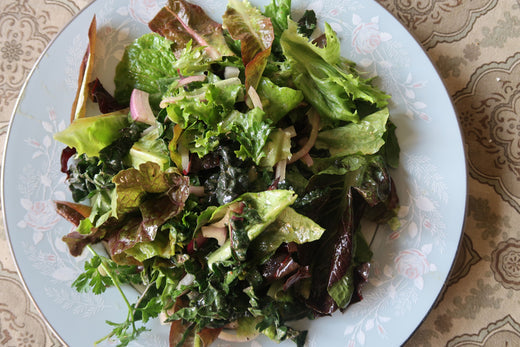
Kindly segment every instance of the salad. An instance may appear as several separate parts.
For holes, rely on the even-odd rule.
[[[140,335],[149,319],[159,319],[170,326],[170,346],[208,346],[218,338],[243,342],[262,334],[278,342],[289,339],[303,347],[307,332],[292,328],[290,321],[331,315],[362,299],[362,288],[368,277],[372,252],[360,230],[362,219],[395,224],[398,198],[389,170],[399,164],[399,147],[387,105],[390,97],[357,71],[354,63],[340,56],[340,40],[327,22],[320,34],[315,13],[309,10],[299,18],[292,18],[290,0],[273,0],[262,11],[246,1],[230,0],[219,24],[210,18],[201,7],[182,0],[170,0],[148,24],[151,31],[130,43],[116,69],[114,93],[109,93],[97,78],[91,77],[95,56],[96,22],[94,17],[89,30],[89,45],[80,70],[70,127],[54,135],[65,146],[60,160],[74,201],[55,201],[58,213],[75,225],[74,231],[62,237],[74,257],[86,251],[92,252],[83,272],[72,284],[78,290],[101,294],[110,286],[117,287],[129,311],[124,322],[107,322],[113,331],[99,340],[116,338],[123,347]],[[140,297],[132,304],[121,288],[129,284],[139,289]],[[86,102],[97,102],[101,114],[86,116]]]

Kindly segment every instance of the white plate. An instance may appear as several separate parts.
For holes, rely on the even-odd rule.
[[[397,125],[402,152],[400,168],[393,173],[401,200],[400,218],[402,227],[396,231],[381,228],[367,232],[375,234],[371,245],[375,255],[369,282],[364,291],[364,300],[350,307],[345,313],[319,319],[309,324],[308,346],[381,346],[401,345],[410,336],[427,314],[443,287],[455,257],[461,234],[465,213],[466,191],[466,167],[459,126],[448,94],[431,62],[410,34],[384,9],[374,1],[363,0],[325,1],[292,1],[296,19],[307,8],[314,8],[319,19],[332,25],[342,40],[343,55],[358,63],[360,69],[372,75],[378,74],[381,87],[393,96],[391,111],[392,119]],[[87,30],[94,13],[98,22],[98,46],[94,73],[109,91],[113,91],[114,68],[128,42],[149,30],[146,24],[163,5],[152,0],[98,0],[86,8],[57,36],[36,65],[22,92],[11,123],[3,165],[3,201],[5,222],[16,263],[28,290],[43,315],[63,341],[71,346],[92,346],[94,341],[111,331],[104,320],[123,321],[127,312],[124,304],[116,291],[108,291],[107,295],[80,294],[71,289],[71,283],[82,270],[84,259],[70,257],[61,239],[72,227],[55,213],[52,200],[70,199],[59,164],[62,145],[52,140],[52,133],[67,127],[72,102],[75,94],[79,65],[87,44]],[[152,332],[144,334],[136,345],[153,346],[167,345],[168,328],[151,323]],[[223,0],[196,0],[219,22],[227,2]],[[260,339],[253,346],[276,344]],[[262,8],[267,1],[253,1]],[[129,296],[134,299],[138,295],[129,289]]]

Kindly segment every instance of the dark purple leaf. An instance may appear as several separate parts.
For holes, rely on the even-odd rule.
[[[120,105],[112,95],[105,89],[97,77],[96,79],[88,84],[89,92],[89,96],[93,102],[98,103],[98,106],[101,113],[105,114],[124,109],[129,105]]]

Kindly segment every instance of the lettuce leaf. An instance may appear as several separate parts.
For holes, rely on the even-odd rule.
[[[98,156],[99,152],[121,136],[120,130],[129,125],[128,114],[124,111],[116,111],[118,112],[89,117],[79,118],[75,120],[64,130],[54,134],[54,139],[63,143],[71,148],[75,148],[78,154],[85,154],[90,157]]]
[[[257,54],[265,50],[270,49],[274,38],[273,26],[269,18],[262,15],[258,8],[252,6],[249,1],[229,0],[226,11],[223,16],[223,25],[229,32],[233,39],[241,41],[241,55],[245,66],[254,59]]]
[[[303,215],[298,213],[290,207],[286,207],[277,217],[276,220],[267,227],[265,231],[258,236],[251,245],[251,249],[256,259],[266,259],[272,255],[282,243],[296,242],[294,243],[301,244],[318,240],[322,235],[325,229],[309,218]]]
[[[274,39],[274,30],[270,19],[262,14],[259,9],[251,5],[250,1],[229,0],[226,11],[223,16],[223,25],[229,32],[232,38],[241,42],[241,56],[246,69],[245,74],[245,81],[246,91],[250,86],[256,88],[264,71],[271,49]]]
[[[265,6],[264,15],[270,18],[273,26],[274,36],[274,40],[272,49],[274,53],[278,55],[282,53],[282,49],[280,45],[280,38],[284,30],[286,30],[288,26],[288,19],[291,15],[291,0],[272,0],[269,4]]]
[[[289,112],[301,103],[304,97],[302,92],[299,90],[286,87],[281,87],[272,82],[271,80],[266,77],[262,77],[257,88],[257,92],[262,102],[263,110],[274,125]]]
[[[327,40],[326,46],[322,48],[315,45],[305,37],[297,33],[297,24],[290,20],[287,28],[282,35],[280,42],[284,53],[287,58],[296,87],[303,91],[307,101],[316,108],[322,117],[332,121],[349,121],[358,122],[355,100],[362,100],[374,104],[378,107],[386,107],[389,96],[371,85],[369,80],[362,80],[341,57],[339,41],[329,24],[325,24],[325,33]]]
[[[213,60],[217,60],[224,56],[234,55],[226,43],[222,29],[222,25],[212,20],[201,7],[183,0],[169,0],[168,5],[162,8],[154,18],[149,23],[149,28],[153,31],[168,39],[174,43],[173,47],[174,51],[180,51],[191,41],[204,48],[208,55]]]
[[[155,33],[150,33],[142,36],[133,41],[125,50],[122,60],[118,63],[114,80],[116,88],[113,95],[120,104],[129,104],[130,96],[133,89],[138,89],[146,92],[150,94],[150,102],[152,106],[157,107],[163,94],[169,86],[178,76],[177,70],[175,64],[176,58],[171,48],[173,42]]]
[[[167,106],[167,114],[170,119],[181,126],[185,130],[178,141],[193,153],[197,153],[199,157],[202,157],[215,149],[219,143],[219,136],[225,136],[240,143],[240,147],[235,153],[241,160],[251,159],[258,164],[264,155],[263,148],[271,131],[271,122],[260,108],[254,108],[242,113],[234,108],[235,104],[243,94],[243,86],[237,78],[236,82],[225,80],[207,84],[192,94],[187,94],[178,101]]]
[[[178,101],[169,104],[166,108],[168,117],[174,122],[184,128],[186,128],[199,120],[205,123],[208,127],[217,128],[218,124],[228,112],[234,109],[234,105],[243,94],[243,86],[238,78],[235,78],[211,83],[207,83],[197,90],[189,92],[182,92],[177,95]]]
[[[383,137],[386,131],[386,126],[389,115],[389,109],[385,108],[381,110],[365,117],[357,123],[350,123],[344,126],[334,128],[327,130],[321,131],[318,135],[315,146],[319,149],[328,149],[332,157],[343,156],[355,154],[363,154],[367,155],[374,154],[385,144]]]
[[[157,126],[154,128],[150,129],[136,142],[132,146],[128,155],[128,160],[133,168],[139,169],[139,165],[149,161],[154,162],[160,165],[161,169],[165,170],[169,165],[169,154],[167,146],[163,139],[161,137],[161,128]]]
[[[233,201],[212,211],[211,216],[207,222],[209,224],[216,222],[224,216],[229,208],[236,205],[236,203],[243,202],[250,208],[257,211],[258,220],[246,226],[246,230],[249,240],[253,240],[261,234],[277,217],[285,208],[289,206],[295,201],[296,197],[293,191],[287,190],[268,190],[256,193],[245,193]],[[213,263],[225,261],[230,258],[232,254],[231,243],[229,238],[221,247],[208,256],[208,265],[211,267]]]
[[[260,166],[267,167],[273,167],[277,163],[282,160],[289,159],[291,156],[291,134],[279,128],[272,131],[268,137],[265,145],[263,149],[264,154],[260,161]]]
[[[152,204],[144,201],[147,194],[155,194],[166,193],[174,186],[180,185],[180,182],[188,180],[176,170],[172,168],[163,171],[157,163],[151,162],[147,162],[139,165],[139,169],[132,168],[121,171],[112,179],[116,186],[116,195],[112,205],[117,217],[126,213],[134,211],[142,205]]]
[[[223,129],[232,131],[232,135],[230,136],[240,143],[240,148],[235,153],[239,159],[246,160],[250,157],[257,165],[266,154],[263,150],[272,129],[268,120],[265,120],[265,113],[260,109],[256,107],[244,114],[238,111],[234,111],[226,118],[225,123],[226,124]]]

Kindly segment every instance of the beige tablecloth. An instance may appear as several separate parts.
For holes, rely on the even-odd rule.
[[[425,49],[438,69],[453,99],[464,135],[469,170],[468,213],[464,233],[453,272],[449,279],[447,288],[430,314],[408,342],[406,346],[520,346],[520,155],[520,0],[378,0],[412,32]],[[0,0],[0,119],[2,151],[9,122],[18,94],[33,65],[46,46],[72,16],[88,4],[91,0]],[[0,346],[60,346],[59,341],[48,328],[25,292],[9,250],[6,234],[3,230],[0,234]]]

